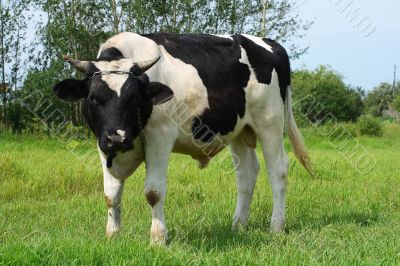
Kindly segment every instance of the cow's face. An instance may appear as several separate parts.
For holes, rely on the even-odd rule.
[[[173,93],[168,87],[156,82],[150,82],[147,76],[144,72],[153,66],[158,60],[158,58],[144,62],[136,63],[129,59],[122,59],[111,61],[85,62],[71,59],[67,57],[65,59],[73,66],[87,75],[87,78],[83,80],[69,79],[62,81],[54,86],[54,92],[59,98],[70,102],[84,99],[83,110],[84,115],[93,131],[98,139],[98,144],[100,148],[111,160],[118,152],[122,152],[133,149],[133,140],[139,135],[151,113],[153,106],[164,102],[168,100],[172,97]]]

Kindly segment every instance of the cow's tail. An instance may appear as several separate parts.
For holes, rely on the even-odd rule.
[[[303,166],[309,173],[313,175],[312,165],[305,145],[303,137],[297,126],[293,113],[291,101],[291,87],[288,85],[286,93],[286,99],[287,123],[288,135],[295,155],[300,162]]]

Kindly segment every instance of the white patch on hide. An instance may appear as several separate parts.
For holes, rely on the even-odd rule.
[[[234,39],[229,35],[225,35],[215,34],[210,34],[210,35],[222,38],[224,38],[232,40]]]
[[[119,60],[111,61],[106,61],[94,62],[94,65],[101,71],[122,71],[129,72],[131,68],[134,64],[134,61],[130,59],[123,59]],[[109,88],[117,93],[118,97],[120,96],[122,87],[128,78],[130,76],[127,74],[104,74],[106,75],[101,75],[101,79],[107,84]]]
[[[273,53],[272,47],[266,43],[259,37],[254,36],[246,34],[240,34],[243,36],[249,39],[255,43],[256,44],[264,48],[270,52]]]

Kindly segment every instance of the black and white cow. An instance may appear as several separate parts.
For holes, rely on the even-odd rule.
[[[283,143],[285,108],[288,116],[288,132],[296,156],[308,170],[310,166],[303,139],[296,125],[292,112],[290,86],[290,68],[288,56],[284,48],[274,41],[244,34],[231,36],[176,34],[163,33],[144,35],[122,32],[102,44],[96,61],[79,61],[64,57],[72,66],[88,76],[83,80],[67,79],[55,85],[54,92],[61,99],[69,101],[84,99],[83,113],[98,140],[98,146],[104,174],[104,193],[109,215],[105,234],[110,237],[119,230],[121,198],[125,179],[133,173],[143,161],[147,165],[144,192],[152,212],[151,243],[166,243],[167,229],[164,218],[164,202],[166,194],[166,178],[168,162],[171,152],[186,154],[199,161],[201,167],[206,166],[209,160],[229,144],[234,158],[237,174],[237,205],[233,220],[233,228],[246,224],[248,213],[259,168],[255,147],[258,138],[266,162],[273,193],[273,208],[271,222],[271,231],[280,232],[284,229],[288,160]]]

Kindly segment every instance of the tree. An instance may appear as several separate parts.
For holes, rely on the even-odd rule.
[[[308,120],[312,122],[324,122],[331,119],[335,119],[339,121],[354,121],[362,114],[363,108],[362,96],[363,92],[361,88],[354,88],[343,83],[343,76],[329,67],[325,66],[321,66],[313,71],[305,70],[300,70],[293,73],[293,79],[292,84],[295,107],[298,111],[305,115]]]
[[[293,38],[301,38],[313,23],[307,21],[303,21],[294,11],[296,7],[296,1],[290,0],[279,1],[251,0],[171,0],[153,1],[135,0],[137,1],[126,2],[122,4],[123,11],[122,22],[124,30],[141,33],[158,32],[156,31],[177,32],[207,33],[218,34],[229,34],[246,33],[274,39],[289,44],[289,48],[292,57],[298,57],[306,52],[307,47],[301,47],[289,41]]]
[[[298,58],[308,51],[308,47],[301,47],[297,44],[290,41],[294,39],[303,38],[308,29],[312,26],[313,22],[303,20],[295,11],[297,7],[297,1],[293,0],[285,0],[281,1],[277,0],[259,0],[257,4],[259,17],[257,17],[258,23],[251,23],[252,27],[250,32],[259,36],[271,38],[276,40],[288,46],[291,58]]]
[[[390,105],[393,101],[393,88],[391,84],[387,83],[382,83],[374,88],[367,95],[364,100],[365,107],[367,113],[377,117],[378,116],[382,116],[384,110],[388,110]],[[395,96],[400,94],[400,83],[398,82],[395,86],[394,90]]]
[[[28,72],[22,89],[19,93],[18,97],[14,102],[23,107],[24,112],[19,115],[20,119],[29,125],[43,128],[47,131],[52,130],[57,130],[57,128],[61,128],[70,122],[72,122],[71,118],[75,110],[60,101],[54,96],[51,88],[58,82],[70,76],[70,71],[64,64],[62,60],[54,59],[47,68],[39,71],[33,69]]]
[[[39,29],[39,42],[44,45],[44,51],[37,60],[37,71],[45,71],[55,59],[61,60],[61,54],[68,54],[75,58],[83,60],[89,60],[95,58],[98,50],[99,44],[103,42],[111,35],[113,31],[118,31],[119,18],[116,14],[118,8],[115,1],[106,2],[97,0],[87,0],[83,1],[69,0],[65,0],[61,2],[57,0],[47,0],[40,2],[40,7],[47,13],[48,21],[46,25]],[[84,122],[80,112],[81,106],[81,102],[70,104],[70,119],[76,126]],[[44,88],[49,90],[55,84],[47,84]],[[81,74],[77,72],[70,73],[79,78]],[[114,8],[109,9],[109,4],[114,4]],[[58,70],[62,71],[62,68]]]
[[[27,26],[27,20],[29,12],[23,12],[29,9],[29,1],[21,0],[10,0],[5,2],[0,0],[0,81],[4,88],[1,92],[2,118],[3,123],[6,123],[7,113],[7,106],[8,102],[12,96],[13,91],[12,89],[14,86],[14,91],[17,89],[20,76],[19,72],[21,60],[21,52],[24,48],[21,42],[21,36],[24,32]]]
[[[121,19],[123,15],[123,8],[124,2],[119,1],[118,3],[116,0],[110,0],[111,5],[111,9],[112,26],[112,30],[113,34],[117,34],[118,33],[120,29],[120,25]]]

